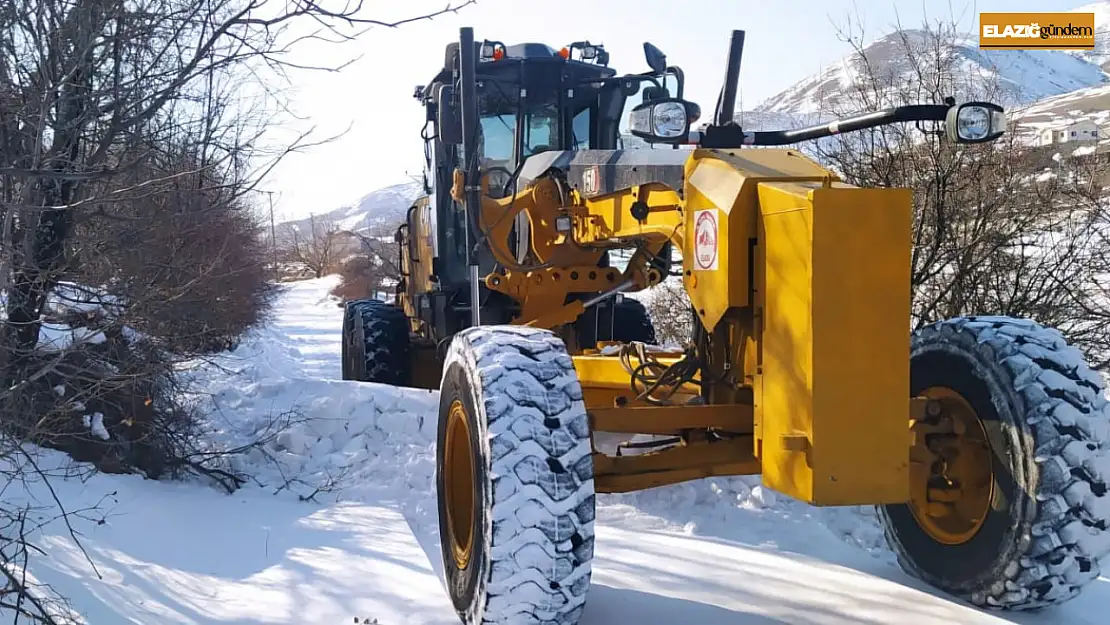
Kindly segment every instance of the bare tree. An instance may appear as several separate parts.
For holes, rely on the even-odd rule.
[[[312,272],[314,278],[320,278],[335,269],[337,251],[340,247],[340,226],[329,216],[310,215],[307,231],[303,231],[299,224],[287,223],[279,225],[277,231],[279,258]]]
[[[20,376],[21,360],[37,342],[39,319],[47,294],[65,272],[65,251],[78,213],[127,194],[143,193],[148,180],[121,182],[121,175],[147,160],[150,146],[185,136],[197,149],[197,168],[216,170],[239,183],[239,193],[251,189],[281,155],[306,144],[303,138],[267,156],[261,140],[270,115],[283,104],[271,98],[266,106],[255,106],[234,96],[247,84],[257,85],[259,97],[274,96],[265,80],[282,77],[292,65],[285,59],[296,44],[307,39],[343,40],[369,25],[390,26],[429,16],[418,16],[390,24],[360,16],[359,4],[341,3],[334,10],[321,1],[301,0],[277,4],[254,0],[30,0],[0,5],[0,187],[3,210],[1,288],[8,290],[8,316],[0,341],[4,346],[2,368],[9,379]],[[292,27],[301,20],[318,30],[298,32]],[[456,10],[469,2],[457,2],[436,13]]]
[[[1095,161],[1054,160],[1042,149],[1029,146],[1012,132],[992,144],[963,146],[937,140],[928,133],[933,129],[897,125],[838,136],[809,147],[813,154],[849,182],[858,186],[907,187],[913,190],[912,309],[916,326],[936,319],[971,314],[998,314],[1030,317],[1057,327],[1105,369],[1110,362],[1110,327],[1107,323],[1108,301],[1103,295],[1099,276],[1107,276],[1107,213],[1102,184],[1106,166]],[[994,72],[970,70],[961,52],[962,35],[952,22],[943,20],[914,29],[902,29],[865,50],[860,33],[843,32],[854,51],[852,62],[856,80],[825,101],[825,114],[838,116],[911,103],[942,103],[946,99],[1000,101],[1015,109]]]
[[[278,145],[268,132],[287,106],[279,87],[297,69],[325,69],[298,66],[290,55],[305,42],[343,42],[372,26],[391,27],[459,9],[473,0],[459,0],[434,13],[387,22],[366,17],[360,3],[293,0],[25,0],[0,3],[0,292],[6,293],[6,316],[0,327],[0,436],[61,448],[106,470],[139,470],[154,478],[190,469],[233,489],[243,479],[218,465],[217,454],[198,449],[198,424],[174,368],[183,361],[233,345],[242,332],[262,319],[272,290],[267,283],[265,246],[248,198],[284,155],[314,144],[311,133]],[[0,556],[8,559],[21,534],[0,522]],[[0,602],[23,601],[27,589],[0,581]],[[18,518],[4,501],[0,519]]]
[[[266,133],[285,103],[273,85],[295,68],[288,55],[301,41],[343,41],[369,25],[392,26],[454,10],[471,3],[461,0],[438,12],[389,24],[362,16],[358,5],[340,3],[338,9],[309,0],[275,4],[259,0],[31,0],[0,5],[0,288],[7,293],[7,317],[0,326],[0,426],[10,419],[35,419],[33,390],[66,364],[74,377],[85,369],[62,356],[44,358],[40,343],[43,321],[63,282],[77,283],[102,301],[78,305],[89,319],[77,320],[89,341],[71,342],[67,350],[102,344],[108,334],[142,335],[164,353],[187,357],[233,344],[235,336],[260,319],[267,290],[247,198],[282,156],[309,144],[305,135],[277,148]],[[137,352],[121,343],[119,353]]]

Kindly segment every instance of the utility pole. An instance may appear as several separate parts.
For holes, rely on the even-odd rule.
[[[276,237],[276,230],[274,217],[273,196],[273,191],[266,191],[269,198],[269,208],[271,232],[271,249],[272,255],[273,271],[277,273],[277,260]]]

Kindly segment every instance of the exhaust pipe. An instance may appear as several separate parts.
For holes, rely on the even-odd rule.
[[[480,207],[478,176],[477,139],[476,70],[474,35],[472,27],[461,27],[460,32],[459,65],[460,95],[460,112],[463,147],[464,195],[464,208],[465,218],[464,241],[469,267],[469,283],[471,315],[471,326],[480,326],[479,263],[477,249],[470,244],[472,223],[477,223],[476,217]]]
[[[739,75],[745,38],[745,30],[733,30],[728,54],[725,78],[719,100],[715,118],[715,125],[720,126],[732,122],[735,114],[735,104],[738,88]]]

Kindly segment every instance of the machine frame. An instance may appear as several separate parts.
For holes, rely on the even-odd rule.
[[[811,505],[875,505],[906,570],[977,605],[1026,609],[1067,601],[1098,574],[1098,537],[1110,527],[1093,498],[1064,512],[1042,502],[1065,496],[1066,478],[1041,480],[1037,454],[1082,434],[1090,449],[1110,449],[1109,442],[1067,423],[1072,410],[1110,424],[1103,382],[1088,367],[1065,368],[1080,355],[1035,322],[998,317],[945,320],[909,336],[912,190],[857,188],[797,150],[782,146],[895,123],[942,124],[946,140],[965,145],[993,141],[1006,130],[1003,108],[988,102],[907,105],[797,130],[751,133],[732,121],[745,33],[733,31],[723,86],[712,123],[693,131],[701,107],[682,98],[684,76],[654,45],[644,44],[650,73],[616,76],[603,49],[582,41],[557,52],[545,46],[479,41],[464,27],[434,82],[415,91],[427,111],[427,194],[414,204],[398,234],[405,272],[394,303],[348,302],[343,377],[441,390],[436,474],[447,588],[462,620],[495,623],[530,605],[528,622],[576,623],[588,588],[595,494],[634,491],[715,476],[760,475],[764,485]],[[681,275],[695,323],[691,342],[666,349],[632,332],[647,318],[619,301],[624,294],[654,287],[671,275]],[[518,113],[507,165],[483,163],[483,114],[554,109],[544,150],[524,141],[529,117]],[[1107,497],[1106,477],[1065,453],[1055,460],[1094,497]],[[620,150],[618,122],[627,98],[646,82],[643,99],[629,114],[630,134],[666,149]],[[503,581],[518,576],[548,580],[549,588],[524,591]],[[503,79],[515,85],[515,95],[491,103],[489,86]],[[548,555],[524,565],[510,551],[525,543]],[[1048,387],[1048,370],[1067,373],[1071,391]],[[1030,540],[1034,528],[1052,527],[1052,544]],[[623,268],[611,263],[611,251],[634,250]],[[1090,539],[1072,533],[1072,521],[1089,528]],[[580,111],[590,111],[589,124],[574,128]],[[614,453],[602,439],[619,439]]]
[[[644,454],[614,456],[594,450],[595,481],[598,492],[626,492],[715,475],[763,474],[769,484],[812,504],[886,503],[908,499],[906,424],[925,409],[923,399],[905,397],[896,405],[894,394],[908,386],[908,367],[898,375],[884,375],[884,363],[910,360],[903,327],[887,319],[908,319],[910,200],[907,190],[855,189],[794,150],[752,150],[757,146],[778,146],[896,122],[953,122],[963,106],[1001,108],[987,103],[906,106],[798,131],[748,133],[731,122],[745,33],[734,32],[716,122],[698,133],[689,130],[701,107],[669,94],[664,81],[673,75],[680,95],[685,75],[650,44],[644,44],[651,72],[619,77],[594,54],[592,62],[573,59],[573,49],[600,48],[581,41],[561,51],[475,40],[467,30],[447,50],[448,64],[432,83],[433,91],[417,88],[437,132],[426,137],[434,192],[413,207],[402,235],[402,267],[420,268],[432,259],[432,276],[405,275],[396,301],[413,323],[415,385],[438,388],[446,340],[465,327],[507,323],[554,330],[571,350],[594,432],[650,434],[681,441]],[[874,425],[870,412],[851,419],[857,401],[846,394],[833,400],[801,388],[766,387],[764,343],[769,332],[777,338],[798,328],[765,327],[768,288],[765,254],[791,254],[756,244],[766,223],[783,228],[783,236],[812,236],[811,244],[838,238],[816,258],[783,258],[801,272],[827,267],[805,306],[821,305],[829,298],[863,298],[864,306],[840,308],[839,345],[808,345],[809,353],[775,354],[783,360],[804,360],[834,383],[850,386],[859,377],[882,376],[886,387],[872,392],[886,414],[901,411],[907,418],[872,432],[872,443],[887,454],[867,454],[871,462],[856,461],[852,479],[838,479],[831,464],[809,470],[815,427],[829,422],[828,452],[856,459],[861,451],[849,431]],[[581,345],[574,325],[588,310],[621,294],[654,287],[669,275],[672,249],[681,251],[683,279],[697,317],[694,346],[680,351],[599,352],[596,345]],[[546,90],[533,105],[525,95],[508,103],[520,108],[557,104],[561,147],[573,142],[573,119],[582,111],[612,110],[591,119],[589,150],[554,149],[531,155],[523,142],[526,115],[517,113],[509,183],[520,191],[492,192],[489,171],[479,167],[480,113],[491,97],[477,88],[492,80],[510,83],[489,92]],[[632,133],[648,141],[674,144],[672,150],[617,150],[617,123],[629,93],[646,82],[645,100],[632,114],[677,107],[684,112],[682,127],[668,139],[634,127]],[[885,343],[878,366],[830,366],[813,359],[834,358],[861,333]],[[703,268],[697,263],[695,236],[707,234],[690,214],[714,221],[715,258]],[[624,271],[605,265],[608,251],[636,248]],[[512,245],[522,223],[527,224],[530,267]],[[862,280],[856,266],[867,263],[896,268]],[[804,206],[810,213],[804,225],[775,219]],[[808,235],[817,215],[836,210],[841,216]],[[664,401],[643,393],[646,381],[663,383]],[[767,392],[788,398],[768,409],[755,398]],[[655,376],[633,375],[636,367],[665,372]],[[433,241],[404,235],[415,231],[428,232]],[[592,97],[572,104],[585,88]],[[832,481],[838,488],[812,488]],[[800,312],[803,324],[814,312]],[[788,423],[777,415],[794,413]],[[435,226],[452,219],[453,227]]]

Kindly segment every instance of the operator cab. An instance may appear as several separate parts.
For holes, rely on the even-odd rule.
[[[608,65],[609,55],[602,46],[580,41],[557,50],[543,43],[504,44],[498,41],[475,42],[475,100],[477,117],[476,156],[482,179],[488,183],[488,195],[498,198],[513,194],[523,161],[542,152],[618,148],[620,122],[629,89]],[[457,272],[465,255],[462,237],[448,234],[468,230],[461,206],[450,198],[454,170],[463,168],[462,125],[457,88],[460,79],[459,42],[446,45],[444,65],[428,85],[417,87],[413,95],[426,107],[424,191],[429,196],[435,243],[435,274],[441,282],[456,283],[466,278]],[[526,217],[521,215],[521,226],[525,226]]]
[[[447,335],[455,324],[452,314],[461,314],[475,294],[464,291],[473,281],[467,271],[485,275],[499,269],[473,217],[464,207],[473,200],[460,201],[453,193],[457,171],[475,182],[458,190],[477,200],[477,187],[484,187],[487,196],[497,199],[512,196],[543,172],[560,168],[557,163],[588,151],[594,158],[609,159],[604,153],[621,151],[621,125],[627,101],[640,93],[645,101],[669,97],[668,79],[681,98],[684,80],[680,68],[667,66],[664,54],[650,44],[643,46],[651,72],[623,75],[608,66],[609,54],[602,46],[580,41],[557,50],[542,43],[503,44],[499,41],[472,41],[472,54],[462,55],[459,41],[446,45],[444,65],[427,85],[415,88],[414,96],[426,109],[423,137],[425,144],[424,195],[410,210],[405,227],[421,232],[431,260],[419,267],[428,290],[413,295],[416,309],[427,313],[441,335]],[[520,266],[528,266],[531,243],[529,215],[524,210],[516,215],[508,243]],[[482,306],[493,319],[502,294],[490,292]],[[463,83],[464,57],[473,78]],[[467,126],[470,146],[463,146],[463,127]],[[472,154],[472,163],[464,163],[464,154]]]
[[[557,51],[543,43],[504,44],[495,40],[478,43],[475,92],[478,117],[477,153],[480,168],[489,179],[491,196],[499,197],[508,191],[504,188],[520,165],[528,157],[541,152],[595,148],[615,149],[625,97],[611,83],[595,82],[613,78],[617,72],[607,66],[608,54],[602,46],[579,41]],[[427,176],[445,182],[461,156],[456,134],[462,128],[457,112],[444,105],[443,99],[458,98],[451,88],[458,80],[458,42],[446,46],[446,63],[427,88],[419,87],[415,93],[428,107],[428,121],[434,121],[447,146],[441,156],[432,144],[426,152],[429,157]]]

